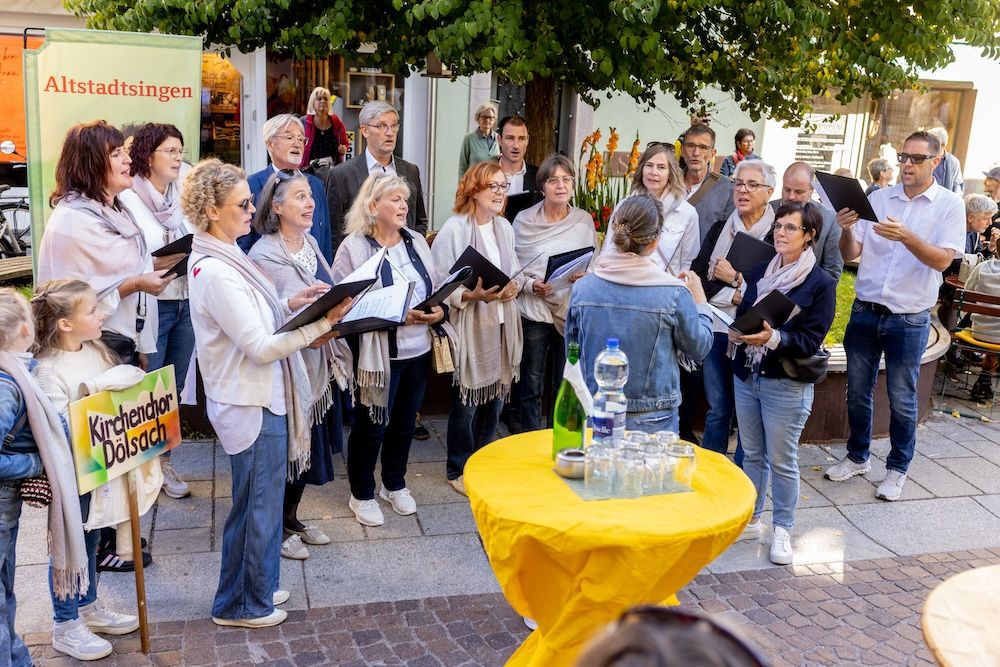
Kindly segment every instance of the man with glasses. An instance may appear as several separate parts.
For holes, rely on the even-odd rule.
[[[825,471],[825,478],[839,482],[871,471],[869,458],[872,430],[873,396],[880,358],[885,355],[885,370],[890,408],[890,452],[886,459],[886,476],[876,489],[876,497],[890,502],[900,498],[914,452],[918,409],[917,381],[920,371],[920,361],[928,340],[931,322],[929,309],[935,304],[943,272],[965,247],[965,209],[961,197],[937,184],[932,173],[941,160],[941,143],[932,134],[921,131],[909,135],[897,157],[900,164],[899,183],[868,195],[878,222],[861,220],[856,212],[845,208],[838,212],[835,220],[844,229],[839,245],[845,260],[860,258],[855,288],[856,297],[844,339],[848,377],[848,419],[851,433],[845,458]]]
[[[406,180],[411,191],[408,201],[407,225],[410,229],[422,235],[426,233],[428,224],[419,170],[417,166],[394,155],[400,128],[399,114],[394,107],[385,101],[371,101],[364,105],[359,115],[360,131],[365,140],[366,148],[359,156],[334,167],[329,173],[326,184],[330,210],[332,214],[332,233],[334,254],[344,237],[344,219],[363,183],[371,174],[398,175]]]
[[[273,175],[284,170],[290,173],[298,173],[307,141],[302,122],[293,114],[281,114],[266,120],[263,129],[263,139],[271,161],[270,165],[248,177],[248,181],[255,204],[268,179]],[[328,262],[332,263],[334,249],[331,242],[330,212],[327,203],[327,195],[322,181],[311,174],[303,174],[309,183],[315,206],[310,233],[316,240],[321,251]],[[237,240],[239,245],[246,253],[260,237],[252,228],[250,233]]]
[[[700,123],[691,127],[683,134],[681,142],[681,153],[684,163],[684,184],[688,194],[687,201],[698,211],[700,239],[703,242],[709,229],[717,222],[727,220],[734,210],[732,180],[712,170],[716,154],[715,144],[716,136],[714,131],[708,124]]]
[[[804,162],[795,162],[786,169],[783,175],[781,197],[771,202],[771,207],[776,211],[781,205],[793,202],[803,204],[811,202],[817,206],[822,216],[822,224],[818,237],[812,247],[816,257],[816,262],[836,280],[840,278],[843,268],[843,260],[839,246],[841,230],[836,223],[836,213],[813,200],[815,172],[811,166]],[[773,245],[773,230],[767,234],[764,240]]]

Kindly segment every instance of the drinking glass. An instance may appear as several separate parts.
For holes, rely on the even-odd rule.
[[[653,439],[649,439],[643,448],[644,460],[644,468],[642,484],[644,496],[662,493],[667,466],[667,457],[666,446]]]
[[[673,465],[673,476],[676,483],[689,487],[691,487],[696,467],[696,463],[694,445],[684,441],[677,441],[669,447],[668,454]]]
[[[650,437],[647,433],[640,431],[630,431],[626,433],[625,440],[628,444],[642,447],[648,441]]]
[[[633,447],[626,447],[619,452],[616,459],[614,488],[618,497],[625,498],[634,498],[642,495],[642,482],[644,470],[644,455],[641,449]]]
[[[585,464],[585,488],[593,494],[606,497],[611,496],[614,489],[615,468],[613,448],[605,445],[594,444],[586,449]]]
[[[654,433],[653,437],[663,445],[670,445],[679,440],[679,436],[676,432],[665,430]]]

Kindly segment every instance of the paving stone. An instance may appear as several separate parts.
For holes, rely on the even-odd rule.
[[[425,535],[441,535],[463,533],[477,533],[476,525],[468,502],[458,502],[454,503],[419,506],[418,518]]]
[[[934,459],[918,454],[912,460],[907,472],[908,482],[915,482],[937,497],[961,496],[980,495],[982,491],[951,471],[940,463],[941,459]]]
[[[954,459],[941,459],[939,463],[982,491],[991,494],[1000,493],[1000,466],[981,459],[958,458]]]

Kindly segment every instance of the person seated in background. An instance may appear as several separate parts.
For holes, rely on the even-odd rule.
[[[865,191],[866,196],[870,194],[876,190],[890,186],[894,173],[893,167],[887,159],[879,157],[873,159],[868,162],[867,167],[868,172],[871,179],[871,183]]]
[[[966,221],[965,254],[958,254],[951,264],[943,273],[943,277],[960,276],[977,265],[981,259],[980,252],[987,247],[991,253],[995,251],[997,238],[1000,234],[1000,230],[992,228],[991,237],[985,244],[982,235],[990,228],[990,224],[995,208],[994,202],[987,196],[980,194],[970,194],[965,197]],[[954,330],[957,324],[954,303],[955,288],[945,280],[939,290],[938,320],[950,330]],[[963,271],[963,264],[967,270]]]
[[[629,609],[585,646],[575,667],[766,667],[769,663],[749,641],[741,637],[735,629],[731,629],[710,616],[673,607],[641,606]]]
[[[753,149],[755,140],[755,134],[752,129],[744,128],[737,131],[734,142],[735,144],[735,151],[730,155],[725,158],[720,168],[720,173],[725,176],[732,177],[738,164],[744,160],[758,160],[761,158],[753,153]]]
[[[982,262],[973,269],[965,286],[967,290],[1000,297],[1000,259],[993,258]],[[971,399],[979,401],[991,401],[993,396],[993,380],[997,374],[999,357],[995,355],[984,355],[980,373],[970,393]],[[1000,318],[979,314],[971,314],[972,337],[977,340],[993,344],[1000,344]]]

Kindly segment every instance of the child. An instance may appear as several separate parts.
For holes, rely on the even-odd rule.
[[[98,307],[97,295],[86,283],[76,280],[55,280],[39,286],[32,300],[37,329],[36,355],[39,361],[34,375],[54,406],[68,420],[68,407],[70,403],[92,392],[110,388],[123,388],[134,384],[144,375],[139,369],[129,366],[119,366],[107,348],[99,342],[104,316]],[[120,635],[135,631],[139,625],[137,617],[118,613],[103,607],[97,599],[96,558],[100,527],[121,522],[124,477],[120,477],[81,497],[81,502],[90,572],[90,586],[82,596],[61,600],[53,596],[54,620],[53,647],[80,660],[95,660],[109,655],[112,650],[111,644],[93,633]]]
[[[71,455],[60,418],[28,371],[36,364],[29,352],[34,342],[35,331],[28,302],[13,289],[3,287],[0,291],[0,590],[4,598],[0,611],[0,664],[23,666],[33,664],[29,652],[14,630],[16,602],[14,596],[15,553],[21,507],[21,483],[30,477],[34,483],[45,478],[49,508],[49,544],[55,592],[64,597],[77,594],[79,590],[88,586],[87,562]],[[47,476],[42,478],[43,466]]]

